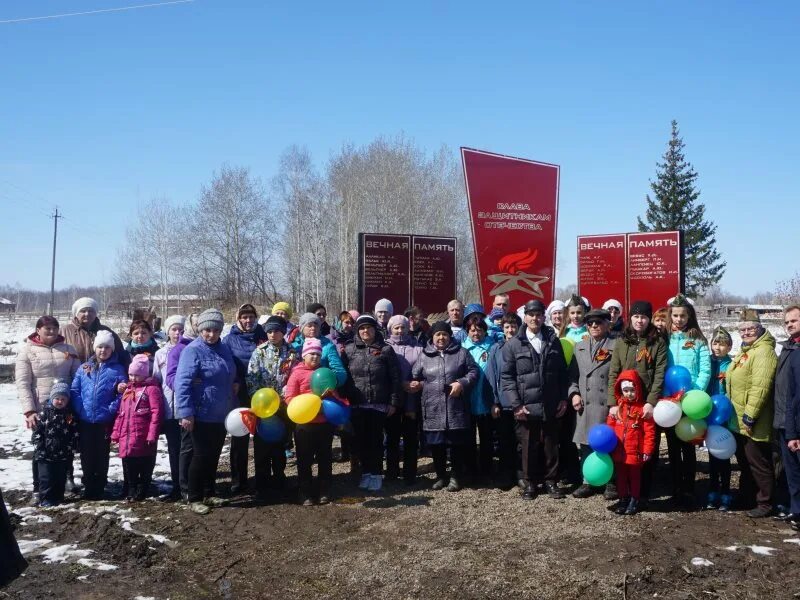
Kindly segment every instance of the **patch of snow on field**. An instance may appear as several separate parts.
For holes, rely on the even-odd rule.
[[[691,561],[691,565],[699,567],[707,567],[715,565],[713,562],[707,559],[700,557],[694,557]]]
[[[773,553],[777,551],[775,548],[765,546],[755,545],[734,545],[726,547],[722,549],[735,552],[739,549],[749,549],[755,554],[763,556],[773,556]]]
[[[52,543],[52,540],[44,538],[36,540],[20,539],[17,540],[20,551],[23,555],[29,554],[39,549],[47,546]]]
[[[800,538],[791,538],[789,539],[782,540],[786,543],[789,543],[796,544],[800,546]]]
[[[77,562],[82,565],[91,568],[102,571],[109,571],[118,569],[119,568],[115,565],[104,563],[95,559],[85,558],[80,558]]]
[[[41,553],[44,563],[61,563],[66,562],[71,559],[86,558],[94,551],[87,549],[78,549],[77,544],[66,544],[64,545],[56,546]]]

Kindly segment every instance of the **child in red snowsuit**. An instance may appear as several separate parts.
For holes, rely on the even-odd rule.
[[[620,499],[615,509],[616,514],[634,515],[638,510],[641,486],[641,472],[644,464],[655,451],[656,427],[654,420],[643,418],[643,409],[645,402],[641,379],[635,370],[625,370],[620,373],[615,384],[615,397],[617,401],[618,410],[616,417],[609,415],[606,423],[615,429],[618,443],[612,455],[615,466],[617,487]]]

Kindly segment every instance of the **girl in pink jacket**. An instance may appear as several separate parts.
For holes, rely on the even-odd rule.
[[[122,460],[125,479],[129,483],[127,500],[145,500],[150,485],[156,458],[157,442],[163,416],[162,392],[159,383],[149,375],[149,360],[147,355],[141,354],[133,357],[129,370],[129,381],[124,391],[114,425],[111,440],[119,444],[119,455]]]

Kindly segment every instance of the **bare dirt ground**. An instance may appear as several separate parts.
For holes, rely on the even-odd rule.
[[[8,492],[6,500],[18,514],[17,536],[24,544],[43,545],[27,554],[31,564],[25,576],[0,591],[0,598],[48,599],[153,598],[161,599],[232,598],[497,598],[677,598],[681,599],[800,598],[800,536],[770,519],[755,521],[741,513],[697,512],[689,514],[670,512],[665,497],[654,502],[651,511],[630,518],[611,513],[602,497],[556,501],[544,496],[525,503],[516,491],[468,488],[458,493],[430,490],[432,475],[424,472],[414,487],[390,482],[379,496],[366,496],[357,489],[344,464],[338,464],[334,487],[336,501],[329,506],[301,507],[288,498],[282,503],[258,507],[245,495],[203,517],[178,504],[163,504],[152,500],[134,504],[77,502],[56,510],[24,509],[30,498],[28,492]],[[104,571],[74,559],[48,564],[44,551],[67,544],[93,551],[90,558],[118,568]],[[706,491],[701,480],[697,493]],[[669,476],[662,468],[660,480]]]

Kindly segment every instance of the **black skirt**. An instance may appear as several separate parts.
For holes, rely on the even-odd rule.
[[[28,566],[27,562],[21,554],[13,532],[9,516],[2,495],[2,490],[0,490],[0,587],[4,586],[18,577]]]

